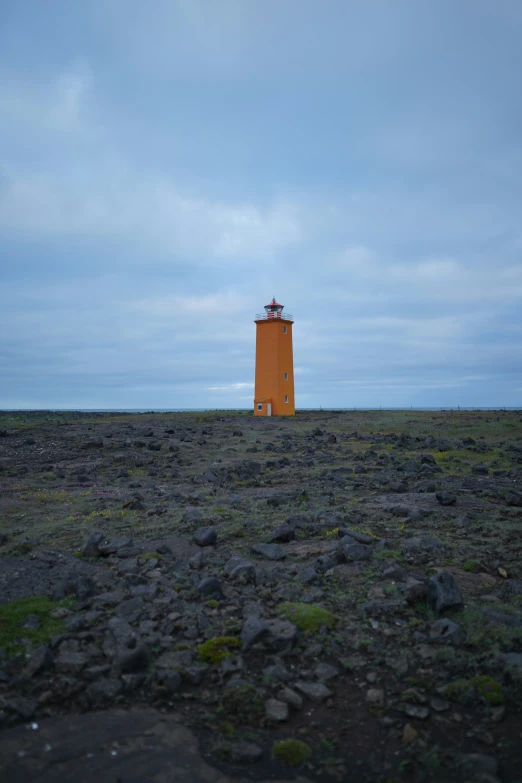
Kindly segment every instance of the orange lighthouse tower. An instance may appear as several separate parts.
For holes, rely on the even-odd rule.
[[[255,316],[256,330],[256,352],[254,414],[258,416],[285,415],[295,415],[292,333],[293,317],[289,314],[283,314],[284,306],[276,302],[275,297],[271,303],[264,307],[265,312]]]

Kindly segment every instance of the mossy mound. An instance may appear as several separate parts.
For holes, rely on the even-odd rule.
[[[299,766],[303,763],[310,757],[312,752],[310,747],[305,743],[299,740],[293,739],[288,739],[281,741],[275,742],[272,748],[272,755],[283,764],[287,766],[295,767]]]
[[[69,606],[75,602],[68,599],[59,603],[54,602],[46,596],[32,596],[0,606],[0,648],[5,648],[8,656],[24,651],[25,647],[21,640],[28,639],[34,647],[48,641],[54,636],[62,633],[65,629],[62,619],[51,616],[51,611],[61,606]],[[20,625],[31,615],[37,617],[40,621],[40,627],[24,628]]]
[[[208,663],[216,664],[220,663],[228,657],[232,657],[234,653],[230,650],[236,649],[240,647],[240,640],[236,637],[215,637],[206,641],[199,647],[198,652],[200,659]]]
[[[502,688],[501,684],[491,677],[486,675],[475,677],[472,682],[477,692],[489,705],[494,706],[503,704],[504,700]]]
[[[322,627],[332,629],[336,622],[336,618],[332,613],[325,609],[318,606],[300,603],[283,603],[278,608],[278,612],[286,619],[291,622],[301,630],[307,632],[313,632]]]

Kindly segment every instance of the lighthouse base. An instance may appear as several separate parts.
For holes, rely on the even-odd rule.
[[[272,416],[272,400],[267,398],[259,398],[254,400],[254,416]]]

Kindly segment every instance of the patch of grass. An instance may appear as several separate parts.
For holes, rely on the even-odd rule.
[[[517,625],[509,625],[502,622],[491,622],[486,619],[481,608],[471,605],[468,610],[461,614],[459,620],[466,633],[467,644],[482,650],[491,650],[499,647],[506,650],[512,649],[514,644],[522,644],[522,628]],[[506,614],[516,614],[516,610],[513,606],[497,603],[494,608]]]
[[[287,602],[282,604],[278,607],[278,611],[283,617],[291,622],[301,630],[307,632],[314,632],[323,626],[329,629],[333,628],[336,622],[336,617],[329,611],[319,606],[300,603],[291,603]]]
[[[480,561],[471,559],[466,561],[462,566],[463,570],[473,573],[478,573],[481,569]]]
[[[21,642],[22,639],[28,639],[35,646],[49,641],[51,637],[64,631],[65,627],[61,619],[51,616],[51,611],[61,606],[71,606],[71,598],[59,603],[54,602],[46,596],[32,596],[0,606],[0,648],[5,648],[8,656],[24,651],[24,646]],[[20,628],[21,623],[30,615],[34,615],[40,619],[42,625],[37,629]]]
[[[291,739],[279,741],[274,743],[272,747],[272,755],[279,761],[286,766],[295,767],[299,766],[305,762],[311,755],[311,748],[301,740]]]
[[[399,561],[405,560],[399,551],[395,550],[382,550],[374,553],[374,559],[383,560],[387,560],[387,559]]]
[[[225,636],[226,637],[215,637],[206,641],[198,648],[198,652],[200,659],[208,663],[216,664],[220,663],[227,658],[233,655],[232,649],[236,649],[240,647],[240,642],[238,638]]]
[[[491,706],[495,706],[503,704],[504,700],[502,688],[501,684],[493,678],[486,675],[475,677],[472,681],[477,693]]]

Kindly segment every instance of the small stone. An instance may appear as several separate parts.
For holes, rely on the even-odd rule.
[[[403,743],[408,744],[412,742],[417,738],[418,734],[417,730],[409,724],[406,724],[404,728],[403,733],[402,739]]]
[[[123,684],[120,679],[100,679],[90,684],[87,690],[87,694],[93,703],[101,703],[111,701],[122,692]]]
[[[281,690],[277,693],[279,699],[284,702],[291,706],[294,710],[300,710],[303,705],[303,700],[301,696],[293,690],[287,687],[286,687]]]
[[[23,696],[14,696],[10,698],[3,697],[2,702],[2,707],[9,711],[17,714],[21,718],[26,720],[31,718],[34,714],[37,708],[37,703]]]
[[[190,684],[195,685],[200,685],[204,678],[206,673],[208,670],[208,666],[204,665],[199,666],[189,666],[184,669],[183,676]]]
[[[297,627],[288,621],[280,619],[265,620],[265,626],[267,634],[267,642],[270,647],[275,650],[280,651],[291,649],[297,638]]]
[[[292,674],[287,670],[285,666],[280,663],[266,667],[263,671],[263,675],[269,679],[283,683],[288,682],[293,679]]]
[[[435,697],[430,700],[430,705],[432,709],[436,712],[443,712],[448,710],[451,708],[451,704],[448,702],[436,697]]]
[[[367,703],[374,705],[383,705],[385,700],[385,694],[383,689],[377,688],[372,688],[367,691],[366,698]]]
[[[305,584],[312,584],[317,581],[318,575],[314,568],[308,567],[298,572],[297,579]]]
[[[286,702],[272,698],[265,701],[265,712],[267,719],[276,722],[282,722],[288,720],[289,714],[289,708]]]
[[[504,497],[504,501],[507,505],[519,507],[522,506],[522,492],[520,492],[509,490]]]
[[[327,681],[333,679],[339,675],[339,670],[335,667],[325,663],[320,662],[317,666],[315,670],[315,675],[319,681]]]
[[[267,559],[276,561],[286,558],[287,554],[284,548],[276,543],[268,544],[270,543],[261,543],[252,545],[251,550],[253,553],[261,555]]]
[[[56,661],[56,667],[60,672],[79,673],[87,664],[88,660],[86,655],[82,652],[67,651],[61,652]]]
[[[445,506],[455,505],[457,500],[456,496],[452,493],[445,491],[441,491],[436,493],[436,498],[440,505]]]
[[[354,543],[343,547],[343,553],[346,561],[349,562],[369,560],[373,555],[373,551],[371,547],[367,545],[359,543]]]
[[[223,597],[223,594],[220,581],[215,577],[207,577],[201,581],[198,585],[198,590],[202,595],[207,596],[214,595],[218,597]]]
[[[245,651],[249,650],[252,646],[263,639],[267,635],[268,631],[264,621],[255,616],[249,616],[244,623],[241,633],[242,650]]]
[[[52,665],[54,660],[53,655],[49,647],[43,644],[33,651],[24,669],[25,676],[32,677],[42,671],[47,669]]]
[[[465,633],[461,626],[446,618],[442,618],[432,623],[430,630],[430,640],[455,646],[461,646],[465,640]]]
[[[217,534],[214,528],[200,528],[195,532],[193,537],[194,541],[198,546],[203,547],[211,546],[217,543]]]
[[[150,660],[150,656],[149,651],[145,643],[141,642],[132,649],[123,650],[119,652],[114,661],[115,668],[124,673],[131,673],[143,671],[148,667]]]
[[[277,527],[274,532],[272,536],[272,542],[278,542],[285,543],[294,540],[295,536],[295,529],[291,525],[287,524],[282,524]]]
[[[356,542],[367,545],[374,543],[376,539],[368,535],[352,529],[346,528],[339,528],[338,532],[339,538],[344,538],[342,537],[348,536]]]
[[[332,692],[322,683],[318,683],[296,682],[294,688],[315,703],[320,703],[332,696]]]
[[[99,548],[101,544],[105,541],[105,534],[100,531],[95,531],[90,537],[87,541],[82,548],[81,553],[86,557],[101,557],[102,553]]]
[[[426,720],[429,716],[429,709],[423,706],[411,704],[406,704],[403,706],[403,710],[408,717],[416,718],[422,720]]]

